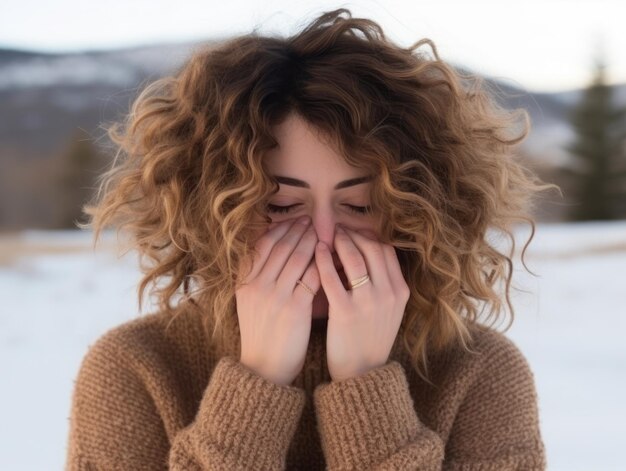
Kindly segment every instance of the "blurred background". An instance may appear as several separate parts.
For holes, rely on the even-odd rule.
[[[90,233],[75,229],[82,204],[94,193],[96,177],[111,165],[114,152],[105,133],[106,126],[124,117],[132,101],[148,82],[177,70],[198,44],[218,43],[231,36],[256,31],[263,34],[290,35],[322,12],[341,7],[378,22],[391,40],[406,47],[427,36],[434,41],[442,59],[484,78],[502,107],[527,109],[532,123],[530,135],[519,147],[520,158],[544,180],[561,186],[562,194],[546,192],[535,208],[537,228],[525,258],[532,276],[517,262],[513,283],[514,324],[506,333],[524,353],[534,373],[538,392],[541,424],[550,470],[624,470],[621,452],[626,443],[626,319],[623,297],[626,284],[626,4],[622,1],[370,1],[337,2],[280,0],[212,2],[112,1],[95,4],[76,0],[1,2],[0,7],[0,297],[0,416],[1,470],[62,469],[65,458],[71,393],[74,379],[87,348],[108,329],[140,315],[137,306],[138,259],[131,253],[122,256],[115,235],[107,232],[94,250]],[[529,226],[516,228],[516,254],[530,236]]]

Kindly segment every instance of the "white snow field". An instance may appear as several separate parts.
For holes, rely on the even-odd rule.
[[[608,223],[540,224],[525,258],[528,268],[539,276],[535,277],[525,271],[518,258],[513,282],[519,289],[511,293],[516,316],[513,325],[506,333],[524,353],[533,371],[538,391],[541,429],[547,451],[548,469],[552,471],[626,470],[623,456],[626,440],[626,221]],[[91,233],[71,232],[26,232],[0,236],[0,397],[0,470],[61,470],[65,461],[70,403],[73,383],[82,358],[91,344],[107,330],[138,315],[136,287],[140,275],[136,255],[132,252],[120,258],[114,247],[115,237],[107,233],[100,249],[91,250]],[[516,233],[516,248],[521,248],[529,233],[529,226],[521,226]]]

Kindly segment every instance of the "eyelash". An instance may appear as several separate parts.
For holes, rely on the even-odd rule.
[[[298,205],[281,206],[270,204],[267,205],[267,210],[272,213],[287,213],[289,212]],[[371,206],[361,206],[345,205],[353,212],[361,215],[365,215],[371,211]]]

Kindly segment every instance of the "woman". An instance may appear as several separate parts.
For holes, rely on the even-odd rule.
[[[342,9],[323,14],[292,38],[242,36],[212,49],[198,50],[177,74],[149,85],[137,99],[124,127],[110,130],[120,150],[94,203],[86,208],[97,235],[106,224],[125,229],[144,258],[140,298],[150,284],[159,302],[158,312],[112,329],[91,346],[80,368],[73,395],[67,469],[479,469],[484,470],[545,469],[545,460],[533,375],[518,348],[502,334],[478,322],[479,314],[489,305],[489,316],[498,319],[502,305],[496,284],[505,281],[507,305],[512,271],[510,257],[499,252],[485,240],[488,228],[510,233],[512,221],[529,219],[530,195],[546,187],[516,162],[512,149],[526,134],[514,135],[515,116],[499,110],[471,77],[461,76],[439,59],[431,41],[425,40],[406,50],[388,41],[378,25]],[[417,50],[429,44],[435,57]]]

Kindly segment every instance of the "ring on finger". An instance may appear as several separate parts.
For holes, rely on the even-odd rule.
[[[296,283],[300,285],[306,290],[314,296],[317,294],[307,285],[302,281],[301,280],[297,280]]]
[[[370,281],[370,278],[368,274],[354,280],[350,280],[350,285],[351,289],[353,289],[361,286]]]

